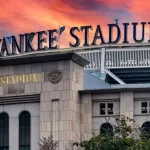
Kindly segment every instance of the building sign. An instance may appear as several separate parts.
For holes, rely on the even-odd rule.
[[[24,74],[18,75],[4,76],[0,77],[0,85],[5,85],[14,84],[29,83],[36,82],[40,82],[41,78],[40,80],[40,74],[38,73],[34,73],[32,74]]]
[[[133,39],[135,43],[141,43],[143,42],[146,35],[145,34],[146,25],[150,25],[150,22],[146,23],[147,22],[142,22],[139,24],[136,22],[130,24],[128,23],[124,23],[119,26],[118,24],[108,24],[108,39],[104,39],[104,35],[102,29],[100,25],[97,25],[94,29],[91,25],[78,27],[73,27],[69,30],[72,41],[68,41],[69,46],[71,47],[86,46],[94,45],[107,44],[116,44],[119,42],[125,43],[129,43],[128,36],[128,30],[130,26],[132,27],[133,31]],[[16,37],[15,36],[7,37],[0,39],[0,56],[5,56],[24,53],[33,51],[49,49],[55,49],[59,48],[60,38],[61,35],[65,29],[65,27],[61,27],[59,30],[55,29],[51,30],[43,31],[29,33],[21,34]],[[90,31],[94,31],[94,36],[92,41],[90,44],[89,39],[89,35]],[[83,45],[81,45],[81,37],[78,36],[79,31],[80,33],[81,31],[84,35],[83,41]],[[141,34],[140,39],[137,35],[137,28],[141,26],[141,30],[138,32]],[[35,44],[33,44],[34,39],[35,40],[36,40]],[[121,42],[120,39],[124,39]],[[116,31],[114,36],[114,31]],[[123,30],[120,29],[123,28]],[[147,41],[150,42],[150,40]]]

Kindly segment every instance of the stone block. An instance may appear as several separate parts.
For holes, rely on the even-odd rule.
[[[79,105],[81,106],[81,113],[85,113],[86,106],[85,108],[86,105],[84,104]],[[95,110],[94,108],[93,110]]]
[[[67,92],[68,91],[64,90],[60,92],[61,98],[61,100],[66,100],[67,98]]]
[[[35,93],[36,91],[36,83],[32,83],[30,84],[31,88],[31,93]]]
[[[58,111],[53,111],[52,114],[53,114],[52,117],[52,121],[54,122],[59,121],[59,115]]]
[[[58,131],[58,122],[54,122],[56,121],[52,122],[52,131]]]
[[[41,122],[40,124],[41,126],[40,127],[42,132],[46,132],[47,130],[47,123],[45,122]]]
[[[63,61],[58,61],[58,69],[60,70],[64,70]]]
[[[64,103],[64,110],[68,110],[69,108],[69,102],[67,100],[63,101]]]
[[[67,119],[67,111],[60,111],[60,117],[61,115],[60,120],[62,121],[66,121]]]
[[[64,123],[63,122],[65,121],[59,121],[59,130],[62,131],[64,130]]]
[[[61,92],[59,91],[55,91],[55,97],[56,99],[60,99],[61,97]]]
[[[68,122],[69,120],[73,120],[73,112],[71,111],[67,111],[67,118]]]
[[[64,80],[64,90],[70,90],[70,80]]]
[[[63,101],[59,101],[59,110],[62,110],[60,111],[64,110],[64,102]]]
[[[54,141],[58,141],[59,137],[59,135],[58,131],[54,131],[56,132],[53,132],[53,139]],[[56,148],[56,150],[57,150],[57,149]]]
[[[39,111],[46,112],[47,110],[47,103],[45,102],[41,102],[41,108],[40,106],[41,110]]]
[[[0,86],[0,95],[3,95],[3,86]]]
[[[40,99],[41,103],[43,101],[45,101],[45,92],[42,92],[40,95]]]
[[[52,90],[54,91],[58,90],[58,84],[52,84]]]
[[[33,65],[35,65],[35,73],[41,73],[41,65],[42,64],[38,63]]]
[[[40,77],[41,82],[44,82],[45,78],[44,80],[44,72],[41,72]]]
[[[6,85],[4,86],[3,87],[3,95],[7,95],[8,93],[8,86]]]
[[[50,100],[50,92],[44,92],[45,94],[45,101],[49,102]]]
[[[14,75],[14,73],[13,66],[9,66],[8,69],[8,74],[10,75]]]
[[[58,90],[63,90],[64,88],[64,82],[62,81],[61,80],[58,84]]]
[[[40,93],[41,91],[41,83],[36,83],[36,93]]]
[[[42,82],[42,91],[47,91],[47,83],[46,82]]]
[[[51,122],[47,122],[47,126],[45,127],[47,127],[47,131],[51,131]]]
[[[19,93],[25,93],[25,85],[23,84],[19,84]]]
[[[47,87],[47,91],[52,91],[52,83],[50,82],[46,82],[46,87],[47,85],[46,89]]]
[[[43,121],[49,122],[47,121],[51,120],[49,118],[49,112],[43,112],[43,116],[41,117],[43,117]]]
[[[59,104],[58,101],[53,101],[52,104],[52,111],[58,111],[58,110],[59,106],[58,108]]]
[[[70,68],[70,61],[68,59],[67,61],[63,61],[63,66],[64,70],[69,70]]]
[[[35,64],[30,64],[30,71],[31,73],[35,73],[36,72],[36,68]]]
[[[52,111],[52,105],[50,101],[48,102],[46,102],[46,111],[49,111],[47,112]]]
[[[3,66],[3,71],[2,71],[4,76],[7,75],[8,75],[8,67],[6,65],[4,68]]]
[[[30,65],[26,64],[25,66],[24,64],[24,70],[25,74],[27,74],[31,73],[30,70]]]
[[[50,136],[50,132],[43,132],[43,137],[48,138]]]

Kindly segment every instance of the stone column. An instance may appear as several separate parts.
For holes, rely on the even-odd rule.
[[[61,61],[45,63],[44,64],[43,68],[45,68],[43,75],[44,77],[42,84],[41,100],[40,105],[40,137],[48,137],[49,135],[53,135],[54,139],[55,140],[59,141],[59,145],[58,149],[61,150],[65,150],[66,147],[72,140],[75,141],[80,139],[80,101],[78,91],[79,90],[83,89],[83,67],[76,63],[70,60],[65,60],[67,61]],[[51,82],[48,78],[48,73],[55,69],[61,71],[63,75],[61,81],[55,84],[51,83]]]
[[[83,94],[85,95],[81,95],[81,138],[82,140],[86,140],[90,138],[91,138],[92,134],[92,103],[91,94]]]
[[[133,92],[121,92],[120,95],[120,115],[123,115],[130,118],[131,119],[133,119]]]

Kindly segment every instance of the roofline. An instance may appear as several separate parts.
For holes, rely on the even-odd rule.
[[[150,87],[132,87],[130,88],[115,88],[101,89],[95,89],[81,90],[78,92],[81,94],[104,94],[113,93],[128,92],[149,92],[150,91]]]
[[[129,43],[127,44],[119,43],[117,44],[104,44],[96,45],[92,46],[94,45],[84,46],[77,47],[63,48],[60,50],[65,51],[70,51],[71,50],[76,51],[80,51],[93,49],[106,48],[116,48],[114,47],[118,48],[122,48],[133,47],[150,47],[150,43]]]
[[[84,67],[85,66],[90,63],[89,62],[89,61],[73,51],[53,51],[53,53],[50,49],[49,51],[36,52],[32,52],[28,53],[10,56],[4,57],[0,57],[0,66],[18,65],[25,64],[39,63],[46,62],[50,62],[66,60],[71,60]]]
[[[98,78],[98,77],[92,75],[87,71],[89,70],[84,70],[84,72],[88,74],[94,78],[95,78],[108,85],[111,86],[111,84],[109,84],[109,83],[104,81],[104,80]]]

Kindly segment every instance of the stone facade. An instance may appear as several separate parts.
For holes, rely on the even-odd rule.
[[[39,103],[34,103],[32,104],[23,104],[7,105],[3,105],[5,106],[0,105],[0,113],[5,112],[9,115],[9,144],[10,150],[18,150],[19,148],[19,114],[23,111],[28,111],[30,113],[31,117],[31,150],[38,149],[39,149],[38,143],[40,139],[40,132],[39,134],[40,127],[40,123],[39,125],[40,119],[40,110],[39,112],[40,107]]]
[[[0,85],[0,113],[4,112],[8,113],[10,122],[9,135],[9,144],[10,150],[18,150],[19,146],[18,133],[18,117],[21,112],[25,110],[31,113],[31,150],[39,149],[38,143],[40,138],[49,136],[53,135],[54,140],[58,141],[58,150],[65,150],[70,142],[75,141],[89,139],[93,133],[99,133],[101,125],[107,122],[113,125],[115,121],[114,117],[120,117],[120,115],[124,115],[135,120],[134,126],[142,126],[143,123],[150,120],[149,113],[145,114],[141,114],[141,102],[144,101],[150,102],[150,94],[148,88],[142,89],[135,88],[127,89],[112,89],[86,90],[83,89],[83,69],[84,65],[81,65],[81,59],[85,60],[79,56],[78,62],[72,61],[73,58],[62,60],[58,58],[54,61],[45,62],[29,64],[25,64],[5,66],[0,66],[0,76],[20,75],[23,74],[39,73],[41,77],[40,82],[32,83],[27,83],[4,85]],[[104,115],[100,115],[100,103],[113,103],[113,109],[114,113],[111,115],[108,114]],[[52,70],[58,70],[62,72],[62,77],[61,81],[55,84],[50,82],[48,75]]]
[[[62,71],[63,77],[61,81],[57,84],[53,84],[48,81],[42,83],[41,99],[40,108],[40,115],[41,113],[40,122],[41,129],[40,132],[40,137],[48,137],[49,135],[53,135],[55,140],[59,140],[59,149],[64,149],[71,139],[72,140],[79,140],[80,138],[80,101],[78,91],[79,90],[83,89],[83,68],[79,65],[71,61],[57,61],[59,62],[50,63],[46,64],[45,71],[49,71],[54,68]]]
[[[134,127],[142,127],[142,125],[146,122],[150,121],[150,113],[148,109],[148,113],[145,114],[141,113],[142,108],[141,105],[142,102],[146,102],[150,103],[150,94],[147,89],[145,89],[147,92],[138,91],[133,91],[136,89],[132,89],[129,91],[124,92],[126,91],[120,89],[116,89],[113,93],[111,88],[107,90],[96,90],[96,92],[93,91],[95,90],[84,91],[80,93],[81,95],[81,115],[83,111],[85,113],[83,114],[85,119],[81,120],[81,132],[83,136],[84,134],[84,139],[88,139],[89,138],[88,133],[92,133],[97,134],[100,132],[100,128],[103,123],[110,123],[112,126],[116,124],[115,119],[117,117],[121,117],[119,116],[123,115],[132,119],[135,121],[132,125]],[[100,103],[113,103],[113,112],[115,112],[111,115],[100,115]],[[87,115],[89,115],[87,120],[91,120],[90,121],[90,126],[88,126],[88,121],[84,124],[83,122],[85,121]],[[85,104],[88,109],[86,111],[85,108]],[[88,108],[88,104],[89,102],[89,106]]]
[[[27,74],[34,73],[39,73],[41,77],[40,82],[34,83],[15,84],[7,85],[0,86],[0,99],[4,99],[4,97],[10,97],[19,96],[30,95],[34,95],[38,94],[40,95],[38,104],[39,108],[37,107],[39,115],[37,120],[32,122],[36,128],[32,130],[36,132],[36,137],[33,141],[31,138],[31,145],[35,145],[31,146],[31,150],[38,149],[38,143],[40,138],[45,137],[52,135],[54,140],[58,141],[58,150],[64,150],[68,144],[72,141],[80,140],[80,119],[81,115],[80,106],[80,100],[78,91],[83,89],[83,67],[73,61],[68,59],[68,60],[40,63],[28,64],[0,67],[0,75],[2,76],[19,75],[29,73]],[[48,73],[55,69],[61,71],[63,76],[60,82],[54,84],[49,81],[48,77]],[[16,107],[21,108],[25,110],[24,106],[28,105],[34,107],[35,103],[33,103],[34,105],[27,104],[25,102],[22,104],[18,104],[14,106],[9,104],[10,107],[6,105],[0,105],[3,108],[10,108],[9,112],[11,110],[15,109]],[[12,135],[10,133],[10,150],[17,150],[18,144],[18,137],[16,134],[16,140],[12,139]],[[0,113],[6,110],[5,109],[1,109]],[[16,125],[17,123],[18,117],[16,120]],[[14,129],[17,130],[18,126]],[[19,115],[19,110],[17,112]],[[12,128],[9,129],[12,130]],[[15,133],[18,134],[18,132]],[[13,142],[13,147],[12,145]]]

